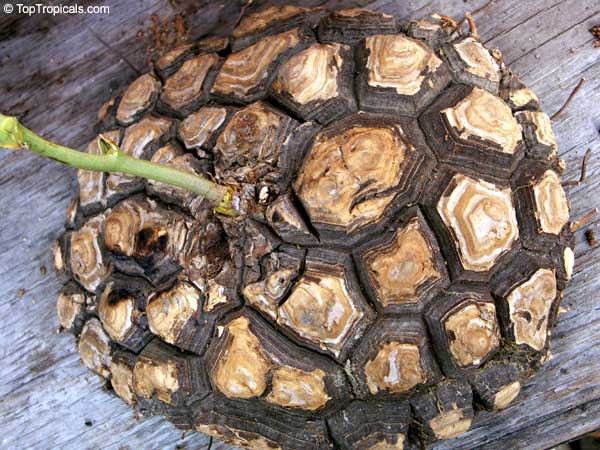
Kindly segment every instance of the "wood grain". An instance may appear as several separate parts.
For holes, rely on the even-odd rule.
[[[58,323],[54,305],[62,283],[52,272],[50,246],[62,231],[66,206],[75,189],[75,171],[29,154],[0,152],[0,318],[0,431],[2,448],[123,449],[168,448],[231,448],[198,433],[185,435],[161,418],[134,420],[132,409],[119,400],[105,393],[96,375],[79,365],[74,342],[68,334],[56,334]],[[183,13],[194,37],[231,29],[242,6],[243,1],[217,1],[171,2],[164,0],[124,2],[106,0],[112,11],[108,15],[42,16],[3,15],[0,19],[0,111],[18,115],[25,124],[51,139],[82,149],[93,136],[92,124],[100,104],[123,89],[145,69],[152,37],[148,29],[153,12],[163,21]],[[552,334],[552,359],[524,388],[516,403],[500,413],[479,413],[470,432],[457,439],[432,445],[436,449],[543,449],[600,427],[600,305],[597,299],[600,264],[598,248],[590,248],[584,237],[585,227],[576,233],[576,263],[573,280],[565,292],[564,312]],[[541,99],[544,110],[551,114],[559,108],[582,76],[588,79],[575,100],[553,125],[561,157],[567,162],[566,179],[578,179],[581,159],[587,148],[600,153],[600,117],[593,114],[600,99],[600,58],[588,28],[600,22],[600,6],[593,0],[550,0],[531,2],[498,0],[474,19],[487,46],[501,48],[504,58]],[[414,0],[410,2],[353,0],[302,0],[294,3],[309,6],[348,7],[365,6],[403,19],[416,18],[437,11],[460,18],[465,10],[477,10],[486,0]],[[600,203],[600,158],[591,156],[586,183],[567,192],[575,219]],[[248,13],[282,1],[253,1]],[[25,296],[17,296],[18,289],[25,288]],[[598,229],[598,218],[589,227]]]

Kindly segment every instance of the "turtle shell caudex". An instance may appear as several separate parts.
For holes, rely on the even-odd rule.
[[[556,321],[561,294],[573,270],[568,203],[560,182],[561,165],[549,119],[535,95],[504,66],[498,51],[489,52],[476,37],[456,31],[440,16],[399,24],[393,16],[360,9],[337,10],[283,6],[247,15],[228,38],[209,38],[171,51],[155,61],[154,67],[100,109],[98,127],[131,155],[196,172],[236,188],[240,217],[217,215],[206,201],[180,189],[130,176],[79,171],[79,199],[69,208],[67,230],[56,246],[56,265],[69,279],[57,301],[61,326],[75,334],[83,363],[104,378],[116,395],[145,414],[162,414],[180,428],[197,430],[241,447],[257,449],[409,449],[467,432],[477,411],[505,409],[518,395],[522,385],[547,359],[549,334]],[[86,151],[100,152],[94,140]]]

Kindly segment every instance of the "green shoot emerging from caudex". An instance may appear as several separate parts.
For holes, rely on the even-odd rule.
[[[124,153],[118,146],[103,135],[99,136],[98,143],[103,155],[95,155],[82,152],[53,143],[39,136],[19,123],[15,117],[11,117],[0,114],[0,148],[14,149],[19,150],[25,149],[79,169],[113,173],[120,173],[142,177],[185,189],[205,198],[215,205],[215,212],[226,215],[236,215],[237,213],[232,204],[233,194],[231,189],[192,173],[180,170],[176,168],[131,157]]]

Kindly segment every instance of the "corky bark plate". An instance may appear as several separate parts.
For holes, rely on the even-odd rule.
[[[482,409],[501,410],[518,396],[522,381],[542,367],[561,297],[573,267],[568,203],[561,186],[556,143],[547,117],[522,84],[473,37],[448,30],[434,18],[399,25],[390,15],[354,9],[333,12],[293,6],[269,9],[243,18],[229,45],[186,47],[158,61],[156,72],[143,75],[102,112],[99,125],[129,154],[209,176],[238,189],[241,214],[237,219],[216,215],[208,203],[176,188],[128,177],[79,172],[79,200],[70,211],[67,231],[56,246],[55,262],[67,281],[57,303],[61,325],[76,334],[83,363],[103,377],[118,396],[142,412],[165,415],[179,427],[200,431],[249,449],[409,449],[431,440],[452,438],[468,430],[474,415]]]

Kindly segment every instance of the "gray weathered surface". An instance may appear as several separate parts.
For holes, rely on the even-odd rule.
[[[61,231],[65,207],[74,191],[74,171],[26,153],[0,153],[0,341],[0,448],[120,449],[207,448],[210,440],[198,433],[182,438],[182,433],[160,418],[135,420],[129,407],[104,392],[96,376],[80,366],[71,335],[56,335],[55,298],[60,286],[51,269],[49,247]],[[18,114],[26,125],[50,138],[81,149],[93,136],[92,126],[98,106],[145,69],[149,32],[137,38],[138,30],[147,31],[152,12],[164,19],[185,12],[195,37],[231,26],[242,2],[223,1],[175,2],[156,0],[128,2],[109,0],[109,16],[0,16],[0,112]],[[550,113],[557,110],[582,75],[588,80],[573,103],[554,123],[562,157],[568,163],[567,178],[577,178],[580,159],[588,146],[594,150],[585,186],[569,188],[574,218],[600,204],[599,146],[600,49],[593,49],[589,26],[600,23],[600,4],[594,0],[498,0],[476,18],[482,38],[503,51],[505,59],[541,98],[544,108]],[[553,360],[526,387],[516,404],[500,414],[480,414],[472,430],[461,438],[436,445],[435,449],[543,449],[600,427],[600,304],[596,296],[600,286],[598,250],[586,244],[582,229],[577,234],[575,278],[565,293],[564,313],[552,339]],[[476,10],[485,0],[419,1],[325,1],[330,6],[366,5],[407,19],[438,10],[459,18],[465,10]],[[277,2],[254,1],[253,8]],[[21,299],[16,296],[19,287],[28,291]],[[40,273],[40,265],[49,269],[45,276]],[[296,3],[322,4],[311,0]]]

